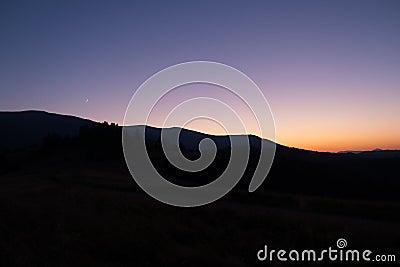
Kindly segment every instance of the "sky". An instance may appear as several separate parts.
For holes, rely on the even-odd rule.
[[[270,105],[276,123],[276,141],[285,145],[320,151],[387,149],[400,149],[400,1],[161,1],[40,1],[6,1],[0,2],[0,110],[41,110],[122,124],[126,108],[136,89],[152,75],[165,68],[179,63],[196,60],[207,60],[227,64],[247,74],[261,89]],[[199,94],[204,96],[215,91],[213,86],[183,86],[178,98],[169,97],[159,110],[164,113],[174,100],[189,98]],[[218,133],[218,128],[204,122],[195,124],[192,128],[205,132]],[[247,112],[238,105],[236,112]]]

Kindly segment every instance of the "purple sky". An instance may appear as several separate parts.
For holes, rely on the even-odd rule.
[[[0,110],[16,110],[35,109],[79,116],[99,121],[110,121],[121,123],[128,103],[136,88],[150,76],[165,67],[190,60],[209,60],[228,64],[246,73],[261,87],[271,106],[276,121],[277,141],[283,144],[311,149],[335,151],[345,149],[400,148],[400,1],[85,1],[55,1],[2,1],[0,5]],[[190,88],[183,93],[190,97]]]

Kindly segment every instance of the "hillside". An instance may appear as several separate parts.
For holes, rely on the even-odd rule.
[[[351,248],[367,248],[376,253],[396,253],[400,245],[399,212],[400,207],[398,169],[400,158],[391,152],[382,157],[363,156],[359,154],[345,154],[323,153],[285,147],[278,145],[274,162],[270,173],[259,189],[252,193],[247,191],[258,156],[260,138],[250,135],[251,153],[248,167],[239,184],[225,196],[213,203],[197,208],[187,209],[172,207],[154,200],[135,183],[127,168],[123,155],[121,143],[122,129],[117,126],[39,112],[34,114],[36,121],[27,119],[14,121],[26,135],[34,131],[38,141],[42,135],[45,139],[33,149],[0,153],[0,208],[2,219],[0,226],[0,266],[121,266],[135,265],[144,266],[257,266],[256,252],[265,245],[280,249],[319,248],[335,247],[336,239],[345,238]],[[149,155],[158,171],[174,183],[190,186],[202,185],[218,177],[229,159],[229,137],[214,136],[183,129],[181,135],[182,153],[190,159],[199,157],[198,144],[203,138],[214,139],[218,149],[215,162],[204,171],[190,174],[182,172],[169,164],[160,148],[161,129],[148,127],[147,142],[149,146]],[[59,131],[49,139],[43,129]],[[167,135],[181,129],[166,129]],[[354,266],[353,262],[343,262],[342,266]],[[26,117],[24,113],[17,113],[15,118]],[[372,261],[362,266],[377,266]],[[397,266],[389,263],[384,266]],[[69,138],[62,137],[72,133]]]
[[[94,122],[89,120],[80,118],[73,116],[50,113],[42,111],[32,111],[6,112],[2,111],[0,114],[0,123],[1,127],[0,136],[0,151],[31,147],[31,146],[40,145],[40,142],[49,134],[55,134],[63,136],[75,136],[79,134],[79,130],[81,126],[94,124]]]

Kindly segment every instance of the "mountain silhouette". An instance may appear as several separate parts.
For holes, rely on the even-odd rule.
[[[174,142],[173,138],[179,135],[179,143],[186,148],[192,150],[198,149],[200,142],[205,139],[211,139],[216,145],[217,149],[226,149],[230,147],[231,143],[231,139],[234,141],[239,141],[236,143],[242,146],[248,145],[244,142],[248,140],[250,146],[259,148],[262,141],[264,146],[269,147],[274,144],[272,141],[265,139],[252,135],[213,135],[200,132],[193,130],[182,128],[177,127],[165,128],[160,128],[148,126],[140,125],[134,126],[128,126],[128,132],[131,132],[133,134],[137,131],[142,131],[145,126],[146,136],[147,140],[160,140],[162,131],[164,131],[168,142]],[[276,144],[278,147],[284,147],[280,145]]]
[[[0,132],[0,151],[27,148],[34,146],[39,146],[45,137],[52,134],[62,137],[71,137],[78,136],[82,126],[87,126],[98,125],[101,123],[75,116],[52,113],[44,111],[29,110],[27,111],[0,111],[0,124],[2,128]],[[129,131],[135,131],[146,127],[146,138],[153,141],[160,139],[162,130],[166,131],[166,136],[176,136],[177,132],[180,132],[179,137],[180,144],[188,149],[193,150],[198,149],[200,141],[206,138],[213,140],[218,149],[227,149],[230,145],[230,138],[234,138],[241,139],[244,135],[234,135],[230,136],[222,135],[213,135],[182,128],[175,127],[163,129],[149,126],[139,125],[129,126]],[[371,151],[342,151],[337,153],[341,155],[385,158],[388,157],[400,157],[400,150],[386,150],[376,149]],[[285,151],[285,153],[290,153],[297,157],[303,155],[318,154],[316,155],[335,154],[335,153],[310,151],[276,144],[277,151]],[[250,146],[256,149],[260,147],[260,142],[267,147],[274,143],[269,140],[252,135],[247,135]]]
[[[274,161],[268,177],[260,187],[260,190],[289,193],[325,196],[376,199],[398,199],[398,192],[400,183],[396,175],[400,158],[400,151],[380,150],[352,153],[337,153],[319,152],[287,147],[277,144]],[[273,142],[251,135],[217,136],[175,127],[162,129],[148,126],[139,125],[135,126],[127,126],[126,129],[133,134],[145,127],[146,137],[146,147],[149,157],[158,171],[169,181],[184,186],[199,186],[204,185],[218,178],[225,170],[231,155],[231,140],[236,140],[235,144],[241,149],[248,143],[250,147],[250,152],[247,167],[238,185],[240,189],[247,190],[259,161],[261,147],[268,148]],[[70,154],[77,158],[101,161],[117,160],[121,164],[125,165],[121,142],[123,128],[115,124],[100,123],[72,116],[54,114],[38,111],[27,111],[25,112],[0,112],[0,122],[3,126],[0,137],[0,146],[4,151],[30,148],[39,149],[48,154]],[[215,159],[210,166],[200,172],[188,173],[175,167],[167,158],[161,144],[161,132],[165,132],[167,144],[176,142],[175,138],[179,137],[179,148],[184,156],[194,161],[200,157],[200,143],[205,139],[210,139],[214,142],[216,149]]]
[[[141,266],[182,265],[181,256],[189,253],[188,263],[199,253],[208,260],[197,266],[224,266],[225,255],[214,248],[229,249],[229,255],[240,255],[240,259],[255,258],[256,253],[267,242],[277,247],[308,247],[324,249],[338,238],[349,236],[352,247],[360,247],[364,244],[385,244],[388,253],[399,246],[399,232],[400,182],[398,178],[399,151],[373,151],[356,153],[324,153],[276,145],[275,158],[268,176],[256,191],[249,193],[248,188],[258,161],[261,144],[268,146],[272,142],[252,135],[230,136],[250,143],[250,155],[246,169],[239,182],[229,193],[214,203],[193,210],[173,208],[151,198],[134,182],[125,162],[121,141],[123,128],[115,124],[100,123],[75,117],[36,111],[0,113],[1,133],[0,144],[8,149],[0,153],[0,208],[2,216],[0,266],[55,265],[65,265],[66,259],[71,258],[92,265],[102,266],[117,262],[128,266],[133,260]],[[140,125],[125,128],[133,132],[146,130],[145,142],[149,157],[157,171],[168,181],[184,186],[201,186],[218,178],[224,171],[230,158],[231,144],[229,136],[215,136],[186,129],[174,128],[163,129]],[[199,143],[206,138],[213,140],[217,149],[215,160],[205,169],[198,172],[185,172],[171,164],[165,156],[160,140],[164,130],[167,143],[172,143],[179,132],[179,148],[185,157],[194,160],[200,156]],[[252,262],[244,261],[240,266],[253,266]],[[163,249],[154,254],[154,244]],[[149,264],[149,259],[155,259],[156,264]]]
[[[95,122],[77,117],[73,116],[56,114],[43,111],[24,111],[14,112],[2,111],[0,114],[0,123],[1,127],[0,136],[0,151],[24,148],[40,145],[40,143],[48,134],[55,134],[61,136],[74,136],[78,135],[81,126],[94,124]]]

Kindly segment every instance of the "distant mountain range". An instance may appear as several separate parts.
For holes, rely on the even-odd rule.
[[[43,111],[22,111],[12,112],[6,111],[0,112],[0,123],[1,127],[0,136],[0,151],[10,150],[38,146],[44,138],[50,134],[56,134],[60,136],[74,136],[78,135],[81,127],[85,125],[92,125],[100,123],[74,116],[51,113]],[[228,147],[230,143],[229,136],[216,136],[202,133],[191,130],[176,128],[169,128],[164,129],[172,133],[177,131],[181,131],[180,141],[186,147],[190,149],[197,149],[200,141],[205,138],[211,138],[217,145],[217,147],[222,148]],[[370,157],[400,157],[400,150],[384,150],[376,149],[372,151],[341,151],[340,154],[348,154],[365,156]],[[258,146],[261,141],[266,145],[270,145],[271,141],[257,137],[249,134],[249,141],[251,146]],[[146,130],[149,137],[159,138],[161,133],[161,129],[147,126]],[[314,153],[315,152],[294,148],[290,148],[277,144],[277,149],[290,150],[300,152]],[[144,126],[129,126],[133,129]],[[230,137],[235,138],[235,136]]]
[[[381,158],[396,157],[400,157],[400,150],[383,150],[378,148],[370,151],[351,151],[353,150],[347,151],[341,151],[337,153],[340,154],[345,154],[356,155],[360,157],[371,157],[375,158],[377,157]]]

